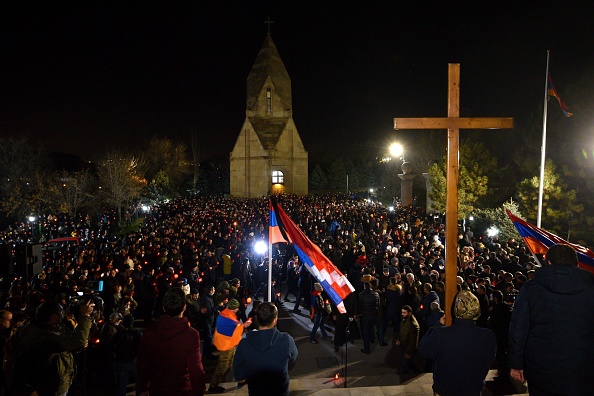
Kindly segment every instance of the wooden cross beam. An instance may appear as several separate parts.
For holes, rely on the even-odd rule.
[[[452,324],[451,309],[457,290],[456,284],[457,270],[457,249],[459,166],[459,129],[494,129],[513,128],[513,118],[459,118],[460,80],[460,64],[448,64],[448,118],[394,118],[394,129],[448,129],[447,165],[446,172],[446,238],[445,251],[446,255],[445,304],[441,301],[442,307],[445,312],[447,325]]]

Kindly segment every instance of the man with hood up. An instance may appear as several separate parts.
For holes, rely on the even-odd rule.
[[[591,395],[594,388],[594,377],[591,372],[591,365],[594,354],[594,343],[592,339],[592,329],[594,329],[594,276],[589,272],[578,267],[576,251],[568,244],[558,244],[549,248],[546,257],[550,264],[537,270],[535,279],[525,282],[515,302],[509,329],[509,343],[508,348],[510,375],[515,380],[522,381],[527,380],[530,395]]]
[[[268,396],[288,396],[290,379],[288,374],[289,366],[297,359],[298,353],[294,340],[288,333],[278,331],[276,327],[278,316],[278,311],[275,305],[268,301],[259,305],[256,312],[256,317],[259,324],[259,329],[247,333],[247,337],[241,340],[237,348],[233,364],[233,373],[235,378],[239,380],[247,380],[249,395]]]

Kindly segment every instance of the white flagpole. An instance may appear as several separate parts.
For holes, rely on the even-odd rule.
[[[270,235],[269,237],[269,251],[268,278],[268,302],[272,302],[272,286],[271,288],[272,280],[272,245]]]
[[[537,227],[541,228],[542,208],[543,197],[544,189],[544,179],[546,156],[546,139],[547,121],[548,99],[549,58],[550,50],[547,50],[546,74],[545,79],[544,105],[543,118],[543,130],[541,152],[541,162],[539,184],[538,206],[537,223]]]
[[[272,272],[272,238],[270,225],[271,223],[271,219],[269,218],[269,223],[268,221],[269,226],[268,228],[269,232],[268,255],[269,259],[268,268],[268,302],[272,302],[272,294],[271,296],[272,290],[271,286]],[[269,208],[271,204],[271,199],[269,197]],[[270,209],[269,211],[269,216],[270,218]]]

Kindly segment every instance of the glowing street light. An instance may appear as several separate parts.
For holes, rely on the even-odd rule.
[[[261,255],[265,253],[266,252],[268,247],[266,243],[264,241],[260,240],[256,242],[254,248],[256,253]]]
[[[394,143],[390,145],[389,150],[391,156],[393,157],[402,159],[404,162],[404,150],[403,146],[399,143]]]

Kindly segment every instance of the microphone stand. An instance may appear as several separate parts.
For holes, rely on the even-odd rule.
[[[353,323],[353,318],[349,316],[349,321],[345,330],[345,356],[344,377],[344,388],[347,388],[348,370],[348,345],[350,337],[350,328],[352,321]]]

